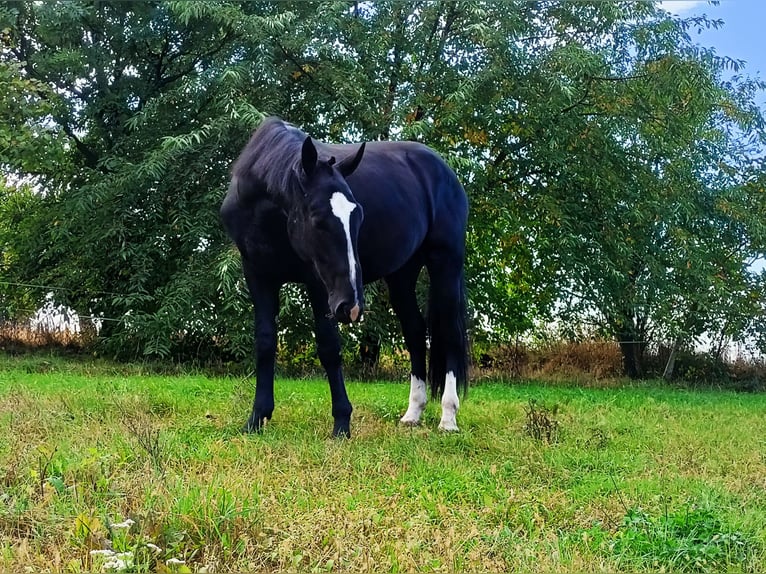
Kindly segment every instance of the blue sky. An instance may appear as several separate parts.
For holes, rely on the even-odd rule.
[[[696,37],[695,41],[701,45],[715,48],[718,55],[726,56],[745,61],[745,67],[740,73],[762,79],[766,78],[766,13],[766,0],[723,0],[716,6],[702,0],[667,0],[662,3],[663,8],[681,16],[707,15],[711,19],[719,19],[724,21],[724,25],[717,30],[713,29],[704,31]],[[762,92],[755,98],[762,110],[766,110],[766,93]],[[766,266],[766,262],[759,260],[752,266],[752,270],[757,272]]]
[[[664,9],[682,16],[706,15],[711,19],[723,19],[724,25],[717,30],[713,29],[704,31],[693,38],[698,44],[714,48],[719,56],[726,56],[745,61],[745,68],[741,73],[755,77],[766,78],[766,0],[723,0],[716,6],[704,0],[667,0],[661,4]],[[766,94],[761,93],[757,99],[762,109],[766,109]]]

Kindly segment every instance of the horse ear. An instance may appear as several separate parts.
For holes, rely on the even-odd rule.
[[[338,163],[337,168],[344,177],[347,177],[353,173],[357,168],[363,156],[366,144],[362,143],[355,155],[346,157]]]
[[[309,178],[313,173],[317,163],[317,152],[310,136],[307,136],[303,143],[301,159],[303,171]]]

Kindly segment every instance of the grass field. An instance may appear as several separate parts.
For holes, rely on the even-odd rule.
[[[408,387],[399,383],[348,383],[354,410],[351,441],[328,438],[332,425],[327,385],[321,380],[279,380],[274,419],[261,436],[240,435],[252,399],[250,382],[200,375],[166,376],[144,373],[141,368],[36,357],[0,357],[0,571],[98,571],[111,567],[125,571],[196,572],[501,572],[766,572],[766,396],[666,389],[656,385],[588,389],[569,386],[483,384],[472,388],[459,414],[462,433],[438,433],[438,405],[430,403],[421,428],[400,428],[396,422],[406,408]]]

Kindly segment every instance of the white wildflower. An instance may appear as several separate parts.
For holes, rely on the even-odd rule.
[[[128,565],[126,561],[113,557],[102,566],[102,571],[106,571],[113,570],[119,571],[127,569]]]
[[[167,560],[166,561],[166,565],[172,566],[175,565],[180,565],[185,564],[185,560],[183,560],[175,558],[171,558]]]
[[[94,549],[96,550],[91,550],[89,554],[92,556],[100,556],[111,557],[115,555],[115,554],[112,550],[104,549]]]
[[[130,529],[131,526],[135,524],[135,521],[129,518],[124,521],[119,523],[113,523],[111,524],[111,528],[116,529]]]
[[[156,545],[152,543],[148,543],[147,542],[146,547],[156,554],[162,553],[162,549]]]
[[[122,571],[130,568],[133,564],[134,557],[132,552],[127,552],[115,553],[114,551],[106,549],[90,550],[90,555],[94,557],[101,556],[108,560],[106,560],[101,567],[101,572],[118,571]]]

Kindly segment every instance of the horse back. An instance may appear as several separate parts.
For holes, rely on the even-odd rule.
[[[425,145],[415,142],[369,142],[366,147],[364,156],[356,171],[347,178],[347,183],[364,211],[364,221],[360,230],[359,245],[361,263],[366,282],[383,277],[398,269],[428,243],[454,243],[447,247],[462,256],[468,206],[465,192],[454,173],[439,155]],[[355,146],[339,146],[328,146],[328,151],[341,157],[348,154]]]

